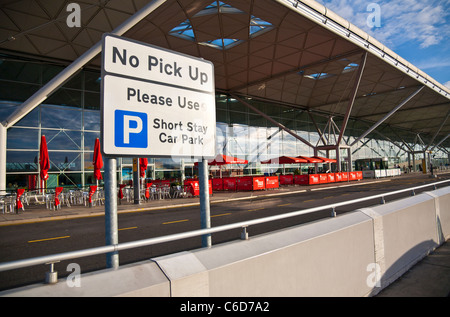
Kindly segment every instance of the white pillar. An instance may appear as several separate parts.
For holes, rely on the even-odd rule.
[[[7,129],[4,125],[0,123],[0,194],[4,194],[6,190],[6,163],[7,143]]]

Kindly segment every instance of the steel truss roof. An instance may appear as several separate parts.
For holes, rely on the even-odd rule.
[[[381,120],[385,119],[377,130],[389,134],[395,141],[409,140],[419,134],[436,144],[450,134],[450,91],[445,87],[348,22],[312,0],[227,0],[223,1],[201,0],[167,0],[164,4],[126,33],[125,37],[171,49],[180,52],[205,58],[215,64],[216,90],[242,96],[285,104],[326,116],[334,116],[336,123],[344,117],[348,109],[350,95],[363,53],[368,52],[366,63],[349,118],[364,130]],[[34,0],[4,1],[0,6],[0,52],[16,55],[33,56],[69,62],[73,61],[100,40],[103,33],[110,32],[146,4],[148,0],[77,1],[81,8],[81,27],[68,27],[66,23],[68,4],[74,1]],[[174,36],[172,32],[184,22],[190,27],[189,36]],[[388,114],[423,85],[425,87],[409,101],[387,118]],[[263,33],[250,27],[254,21],[266,22]],[[99,67],[101,57],[97,56],[87,67]],[[450,137],[440,145],[450,148]],[[204,45],[208,43],[221,43],[218,45]]]

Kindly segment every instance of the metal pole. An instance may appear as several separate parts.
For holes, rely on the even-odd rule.
[[[350,98],[348,104],[347,109],[340,132],[336,145],[339,146],[346,129],[347,125],[351,112],[361,80],[367,59],[367,52],[365,52],[362,57],[358,68],[354,85],[350,95]]]
[[[117,191],[116,168],[116,158],[105,158],[104,171],[104,178],[105,184],[104,188],[105,192],[105,241],[107,246],[112,245],[118,245],[118,228],[117,205]],[[112,268],[117,269],[119,266],[119,259],[118,250],[113,252],[107,253],[106,260],[107,268]]]
[[[134,204],[140,204],[140,171],[139,158],[133,158],[133,184],[134,200]]]
[[[201,162],[198,163],[199,171],[200,206],[201,214],[201,229],[208,229],[211,227],[210,216],[209,186],[208,177],[208,161],[203,158]],[[202,235],[202,247],[211,247],[212,243],[211,242],[211,234]]]
[[[1,124],[0,125],[0,194],[5,194],[6,192],[6,168],[7,146],[6,148],[7,140],[7,128]]]
[[[374,130],[381,124],[394,114],[397,111],[406,104],[418,94],[425,86],[422,86],[410,95],[381,119],[366,131],[350,145],[353,146],[365,137]]]

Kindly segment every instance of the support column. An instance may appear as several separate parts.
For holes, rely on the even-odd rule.
[[[341,172],[341,159],[340,150],[339,146],[336,146],[336,160],[337,168],[337,172]]]
[[[362,77],[366,62],[367,58],[367,52],[365,52],[362,57],[358,69],[356,76],[356,78],[350,97],[348,104],[347,109],[340,132],[336,145],[339,146],[341,142],[343,136],[345,132],[346,128],[350,115],[358,90]]]
[[[348,171],[351,172],[353,171],[352,162],[352,155],[351,148],[350,146],[347,150],[348,156]]]
[[[314,163],[314,173],[317,174],[318,172],[318,163]],[[318,150],[315,146],[314,151],[314,156],[318,156]]]
[[[6,192],[6,162],[7,146],[6,148],[7,140],[7,129],[4,125],[0,123],[0,194],[5,194]]]
[[[409,168],[411,165],[411,155],[409,151],[408,153],[408,157],[407,161],[408,161],[407,171],[410,172]]]
[[[397,111],[406,104],[420,92],[426,86],[421,86],[421,87],[414,92],[414,93],[409,96],[393,109],[386,115],[371,127],[367,130],[358,138],[350,145],[352,146],[356,144],[374,130],[381,124],[394,114]]]
[[[140,173],[139,158],[133,158],[133,186],[134,200],[134,204],[140,204]]]

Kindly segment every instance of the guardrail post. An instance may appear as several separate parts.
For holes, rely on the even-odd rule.
[[[248,237],[247,226],[244,226],[240,228],[242,229],[241,233],[241,240],[248,240]]]
[[[48,272],[46,272],[45,281],[46,284],[56,284],[58,280],[58,275],[57,271],[54,271],[54,264],[59,262],[61,261],[53,261],[55,262],[50,262],[46,263],[47,265],[50,264],[50,271]]]
[[[336,217],[337,216],[336,212],[335,207],[332,208],[331,217]]]
[[[381,197],[381,201],[380,204],[385,204],[385,201],[384,197]]]

